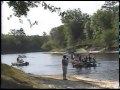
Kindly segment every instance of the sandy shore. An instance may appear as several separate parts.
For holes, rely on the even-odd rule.
[[[40,81],[45,84],[49,84],[51,88],[62,89],[101,89],[105,88],[114,89],[118,89],[119,87],[119,82],[101,80],[94,79],[78,76],[77,75],[69,76],[66,78],[69,80],[62,80],[62,75],[29,75],[34,78],[34,80]]]

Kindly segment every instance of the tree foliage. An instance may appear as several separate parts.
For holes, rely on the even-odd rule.
[[[10,30],[9,35],[20,36],[26,36],[25,32],[24,32],[23,28],[20,28],[20,30],[12,29]]]
[[[50,35],[47,35],[46,32],[43,32],[43,36],[27,36],[22,28],[19,30],[11,30],[9,34],[10,35],[3,35],[2,33],[2,51],[6,52],[11,51],[15,51],[19,52],[24,51],[48,51],[54,49],[62,49],[76,46],[83,45],[97,46],[102,47],[106,47],[110,48],[114,46],[116,43],[116,47],[118,43],[118,34],[119,24],[118,26],[119,18],[119,6],[117,1],[106,1],[104,5],[92,15],[91,16],[85,13],[81,13],[83,12],[79,9],[80,8],[71,10],[72,9],[67,10],[61,14],[61,20],[63,24],[57,27],[52,28],[50,32]],[[23,2],[17,1],[9,1],[9,5],[14,8],[16,15],[20,16],[23,15],[27,15],[27,13],[29,10],[29,8],[37,7],[38,1],[21,1]],[[56,12],[56,9],[57,9],[59,12],[60,8],[56,8],[54,6],[51,6],[43,1],[39,1],[39,5],[40,3],[44,9],[48,9],[52,12]],[[20,8],[21,5],[26,5],[22,13],[22,10],[24,8]],[[20,4],[23,3],[25,4]]]
[[[36,8],[40,6],[41,4],[41,7],[44,7],[42,8],[47,9],[52,12],[56,12],[61,16],[65,15],[64,14],[64,12],[61,12],[61,8],[60,7],[56,7],[52,5],[48,4],[44,1],[7,1],[7,2],[10,8],[11,7],[12,7],[14,12],[14,15],[18,17],[24,16],[28,16],[27,15],[30,10],[30,8]]]
[[[64,48],[66,45],[65,33],[64,29],[64,25],[62,25],[56,28],[53,28],[50,33],[51,37],[52,40],[56,43],[59,48]]]
[[[106,45],[106,47],[110,48],[113,44],[114,46],[115,41],[118,41],[116,34],[116,31],[114,30],[106,30],[108,31],[104,31],[103,36],[104,41]]]
[[[2,34],[1,41],[2,39],[2,53],[17,52],[28,52],[39,51],[43,51],[42,45],[45,43],[44,38],[43,36],[37,36],[39,35],[31,36],[23,36],[25,37],[21,36],[16,36],[7,34],[7,35]]]
[[[69,29],[69,34],[72,34],[72,37],[73,41],[76,41],[78,42],[78,40],[86,38],[84,36],[84,26],[86,22],[89,17],[89,15],[85,13],[82,13],[80,9],[79,8],[77,9],[72,10],[68,10],[64,13],[67,13],[62,17],[62,21]],[[75,43],[77,42],[73,42]]]
[[[64,46],[69,47],[73,47],[80,44],[91,44],[92,46],[107,47],[111,47],[117,42],[118,42],[117,38],[118,34],[118,21],[119,16],[118,12],[119,12],[118,6],[116,1],[106,1],[102,8],[100,9],[95,13],[91,16],[85,13],[81,13],[83,12],[79,9],[80,8],[71,10],[70,9],[65,11],[65,15],[63,16],[62,16],[61,20],[63,24],[64,28],[60,28],[61,26],[51,29],[50,36],[51,34],[51,39],[52,39],[55,44],[56,42],[57,47],[63,46],[61,44],[61,42],[62,40],[64,44],[65,42]],[[62,33],[62,37],[60,36]],[[110,37],[110,41],[109,39]]]

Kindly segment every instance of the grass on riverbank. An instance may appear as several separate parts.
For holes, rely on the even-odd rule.
[[[17,69],[12,67],[13,66],[9,66],[5,64],[2,64],[1,69],[1,88],[38,88],[38,85],[40,89],[40,87],[43,88],[48,88],[48,86],[46,86],[37,82],[33,80],[32,79],[32,78],[28,76],[28,75],[21,71]]]

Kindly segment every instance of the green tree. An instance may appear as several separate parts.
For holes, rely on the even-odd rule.
[[[49,39],[48,36],[46,32],[43,32],[44,43],[45,41],[46,43]]]
[[[58,48],[62,48],[66,47],[66,41],[65,36],[64,25],[61,25],[61,26],[54,28],[50,31],[51,38],[53,41],[54,42],[55,42]]]
[[[1,43],[2,48],[2,52],[7,52],[14,51],[16,48],[15,49],[16,45],[16,38],[14,36],[10,35],[2,35],[2,40],[1,38],[2,44]]]
[[[102,33],[102,31],[109,29],[111,29],[112,28],[111,19],[112,18],[111,13],[107,12],[108,11],[98,10],[91,18],[91,29],[93,30],[95,37],[94,35],[94,39],[97,35]]]
[[[11,29],[9,33],[9,35],[20,36],[26,36],[25,32],[24,32],[23,28],[20,28],[20,30]]]
[[[102,7],[102,9],[109,11],[114,11],[116,9],[116,5],[119,6],[116,4],[119,4],[119,1],[105,1],[105,3]]]
[[[116,29],[120,28],[119,27],[117,23],[119,22],[119,1],[106,1],[104,5],[102,6],[102,10],[109,12],[112,17],[111,19],[112,27],[112,28]]]
[[[93,30],[91,28],[91,20],[89,20],[85,23],[84,30],[84,31],[86,35],[86,39],[93,39]]]
[[[116,2],[112,1],[106,1],[105,3],[100,10],[99,9],[96,13],[95,12],[91,18],[91,30],[93,30],[93,32],[94,42],[95,42],[102,45],[104,42],[107,46],[108,44],[108,47],[111,47],[113,43],[113,41],[118,42],[118,40],[114,40],[114,37],[118,35],[118,27],[119,29],[118,23],[120,21],[118,21],[119,16],[118,11],[119,13],[118,5],[115,5],[118,3],[115,1]],[[109,37],[109,41],[107,41],[108,39]],[[110,34],[112,34],[112,33],[113,31],[113,35]],[[111,42],[111,43],[109,42],[110,40]],[[99,35],[99,39],[98,37]],[[111,38],[110,36],[111,35]],[[102,43],[99,43],[100,42]]]
[[[41,47],[44,51],[49,51],[56,48],[56,43],[51,40],[49,40],[49,41],[44,43]]]
[[[86,22],[89,17],[89,15],[85,13],[82,13],[80,9],[79,8],[77,9],[72,10],[68,10],[64,13],[66,14],[62,17],[61,21],[62,19],[62,23],[66,25],[67,28],[68,26],[69,32],[68,34],[73,34],[71,35],[67,35],[71,37],[68,38],[71,38],[73,41],[73,43],[77,43],[80,39],[81,40],[85,39],[84,32],[84,26]]]
[[[117,40],[118,41],[116,34],[116,31],[114,30],[109,29],[111,30],[104,31],[103,36],[104,41],[106,45],[106,47],[111,48],[114,44],[116,41]]]
[[[13,35],[7,35],[9,34],[6,35],[2,34],[2,39],[1,37],[2,43],[2,53],[17,52],[27,52],[36,51],[40,51],[44,50],[41,48],[44,43],[45,43],[44,38],[43,36],[36,36],[38,35],[34,36],[27,36],[21,37],[17,36],[17,37]]]
[[[60,7],[56,7],[52,5],[48,4],[44,1],[8,1],[7,0],[7,5],[8,3],[9,7],[13,7],[14,14],[15,16],[20,17],[24,15],[25,16],[27,16],[27,14],[30,10],[30,8],[34,8],[39,6],[40,5],[42,6],[40,7],[44,7],[42,8],[47,9],[52,12],[58,12],[59,15],[63,16],[64,14],[64,12],[61,12],[61,8]],[[6,2],[6,1],[2,1],[2,3],[3,5],[3,2]]]

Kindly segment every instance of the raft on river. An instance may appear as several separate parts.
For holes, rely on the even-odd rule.
[[[88,67],[95,67],[100,66],[100,63],[92,62],[79,62],[79,60],[72,60],[71,62],[73,66],[73,67],[77,68]]]
[[[29,62],[25,62],[21,63],[12,63],[12,66],[28,66],[29,64]]]

